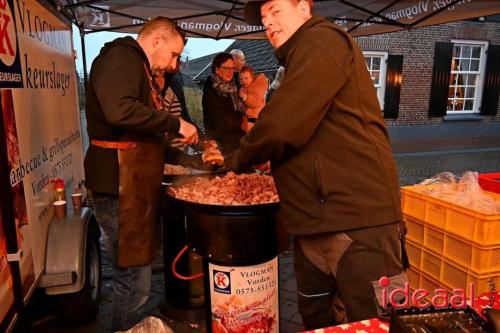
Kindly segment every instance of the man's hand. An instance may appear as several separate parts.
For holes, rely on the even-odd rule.
[[[181,149],[181,150],[185,148],[188,145],[181,141],[181,138],[175,138],[170,142],[170,146],[174,148]]]
[[[186,144],[196,144],[198,141],[198,135],[196,127],[188,122],[187,122],[181,118],[179,118],[180,123],[179,134],[183,137],[179,139],[180,141]]]
[[[210,146],[203,151],[202,156],[202,161],[206,164],[212,165],[219,166],[223,165],[224,161],[224,158],[217,146]]]

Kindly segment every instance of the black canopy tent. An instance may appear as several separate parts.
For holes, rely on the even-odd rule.
[[[265,39],[263,26],[250,26],[243,21],[243,10],[246,0],[50,0],[59,11],[79,27],[82,40],[83,57],[85,58],[85,48],[84,35],[104,31],[137,33],[144,22],[155,16],[166,16],[176,20],[181,28],[191,37],[254,39]],[[326,17],[342,26],[354,36],[359,36],[384,33],[492,15],[500,13],[500,0],[314,0],[314,13]],[[84,71],[86,76],[86,67],[84,58]]]
[[[150,18],[161,15],[175,19],[188,35],[211,38],[264,38],[263,27],[247,25],[243,20],[243,8],[246,0],[53,0],[61,11],[86,33],[92,33],[102,31],[113,31],[137,33],[141,25]],[[376,34],[431,25],[500,13],[500,0],[348,0],[314,0],[314,13],[327,17],[346,28],[353,36]]]

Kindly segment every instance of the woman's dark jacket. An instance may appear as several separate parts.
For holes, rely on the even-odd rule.
[[[202,100],[204,125],[207,138],[216,140],[223,154],[228,153],[238,148],[240,138],[245,134],[241,129],[242,113],[234,110],[233,103],[230,96],[225,97],[217,94],[212,85],[211,77],[209,76],[206,81],[204,87]]]

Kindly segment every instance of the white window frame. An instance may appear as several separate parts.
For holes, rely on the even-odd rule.
[[[460,40],[452,39],[451,42],[453,45],[453,50],[456,45],[467,46],[481,46],[480,56],[479,71],[477,85],[475,89],[474,98],[474,105],[473,110],[455,111],[448,111],[447,109],[447,114],[475,114],[480,112],[484,82],[485,71],[486,67],[486,63],[487,51],[489,43],[487,41],[469,40]],[[457,73],[466,74],[478,74],[475,72],[467,72],[461,71]],[[450,75],[455,73],[450,66]]]
[[[380,57],[381,59],[380,69],[379,84],[373,84],[377,90],[377,95],[379,102],[381,110],[384,110],[384,104],[386,84],[387,68],[388,52],[374,51],[363,51],[363,55],[366,57]],[[369,72],[371,70],[368,68]]]

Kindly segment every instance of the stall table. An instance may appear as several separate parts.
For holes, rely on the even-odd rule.
[[[389,323],[373,317],[372,319],[366,320],[319,329],[302,332],[305,333],[374,333],[389,332]],[[475,309],[477,313],[481,314],[483,310],[490,304],[491,293],[484,293],[476,297],[475,305]],[[500,309],[500,292],[496,292],[494,297],[493,308]]]

